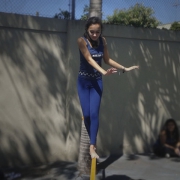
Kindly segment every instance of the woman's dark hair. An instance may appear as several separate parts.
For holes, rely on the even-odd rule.
[[[167,119],[164,125],[163,130],[166,131],[167,136],[168,135],[170,135],[170,133],[168,129],[168,125],[169,123],[173,123],[175,127],[173,132],[172,132],[174,137],[177,142],[179,141],[179,131],[176,121],[174,119],[170,118],[171,119]]]
[[[93,16],[95,17],[90,17],[87,21],[85,26],[85,30],[84,37],[88,39],[90,42],[92,46],[92,47],[96,47],[99,45],[97,44],[98,42],[91,39],[89,35],[88,30],[89,26],[91,26],[93,24],[99,24],[101,28],[101,32],[102,34],[103,27],[101,19],[98,17],[97,17]]]

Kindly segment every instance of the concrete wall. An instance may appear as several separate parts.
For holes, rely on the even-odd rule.
[[[77,44],[77,38],[83,34],[84,30],[84,22],[78,21],[64,21],[62,20],[7,14],[0,13],[0,20],[0,124],[0,160],[0,166],[12,166],[51,162],[60,160],[77,161],[81,127],[81,110],[77,93],[76,83],[79,65],[79,54]],[[107,77],[103,77],[104,85],[104,91],[100,113],[100,125],[97,144],[99,156],[105,156],[111,153],[115,154],[124,153],[137,153],[149,152],[150,148],[156,137],[162,125],[167,118],[172,117],[179,122],[179,107],[180,93],[178,89],[180,85],[180,33],[155,29],[147,29],[110,25],[105,25],[103,33],[107,40],[110,57],[125,66],[140,65],[140,70],[122,74],[115,74]],[[108,68],[104,63],[103,68]]]

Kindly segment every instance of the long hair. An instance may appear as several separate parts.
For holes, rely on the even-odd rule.
[[[91,39],[88,32],[88,28],[93,24],[99,24],[101,28],[101,32],[100,36],[101,36],[103,28],[102,22],[100,18],[98,17],[97,17],[93,16],[95,17],[90,17],[87,21],[85,26],[85,30],[84,37],[88,39],[90,42],[92,46],[93,47],[97,47],[98,45],[98,41],[95,41]]]
[[[175,127],[173,132],[172,133],[173,136],[177,143],[179,140],[179,131],[176,121],[174,119],[170,118],[171,119],[167,119],[163,127],[163,130],[166,132],[167,136],[170,136],[170,133],[168,129],[168,125],[169,123],[173,123]]]

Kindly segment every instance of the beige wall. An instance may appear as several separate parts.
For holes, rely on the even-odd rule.
[[[19,165],[52,162],[58,160],[67,160],[72,161],[77,160],[78,155],[81,121],[81,110],[76,88],[76,82],[79,65],[79,54],[77,44],[77,38],[83,34],[84,30],[84,22],[78,21],[71,21],[6,14],[0,13],[0,20],[0,107],[0,140],[1,144],[0,149],[0,165]],[[100,114],[100,125],[97,145],[100,156],[104,156],[112,153],[137,153],[148,152],[163,123],[167,118],[172,117],[179,121],[179,106],[180,92],[178,91],[180,84],[180,33],[155,29],[147,29],[110,25],[105,25],[104,31],[104,35],[107,39],[110,57],[125,66],[130,66],[136,64],[140,65],[140,70],[122,74],[116,74],[107,77],[103,77],[104,85],[104,90]],[[104,69],[108,67],[103,64]]]

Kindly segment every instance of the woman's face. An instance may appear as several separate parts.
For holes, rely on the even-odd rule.
[[[91,39],[95,41],[98,40],[99,37],[101,33],[101,28],[99,24],[93,24],[91,25],[90,25],[88,29],[88,33]]]
[[[169,122],[167,126],[168,130],[171,132],[173,132],[175,128],[175,124],[173,122]]]

